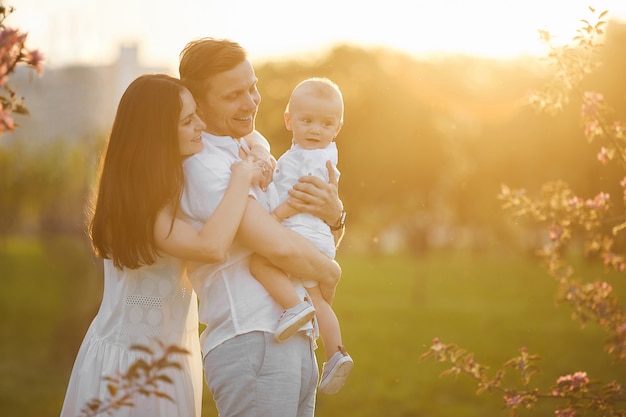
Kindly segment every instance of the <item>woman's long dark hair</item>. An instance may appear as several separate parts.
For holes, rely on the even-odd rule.
[[[101,161],[94,209],[89,228],[90,237],[96,254],[104,258],[112,259],[117,268],[133,268],[154,263],[159,253],[154,242],[154,226],[157,213],[170,203],[178,207],[184,183],[178,136],[178,126],[182,104],[180,95],[184,88],[179,80],[163,74],[142,75],[131,83],[121,98],[106,149]]]

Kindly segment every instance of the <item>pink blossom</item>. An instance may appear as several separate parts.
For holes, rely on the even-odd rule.
[[[563,230],[560,226],[556,225],[553,224],[550,229],[549,236],[549,237],[551,241],[555,241],[559,240],[563,232]]]
[[[604,147],[602,147],[600,151],[597,155],[597,159],[604,165],[606,165],[612,158],[612,157],[609,151]]]
[[[440,341],[437,337],[433,339],[433,345],[431,348],[431,350],[438,353],[444,351],[445,351],[445,347]]]
[[[43,67],[44,55],[38,50],[30,50],[25,53],[24,61],[29,65],[35,68],[38,74],[43,74]]]
[[[616,136],[618,138],[623,138],[624,134],[626,130],[626,126],[623,122],[619,121],[615,121],[612,126],[612,131]]]
[[[605,282],[596,282],[595,281],[594,286],[601,293],[598,295],[606,297],[612,292],[612,287],[609,283]]]
[[[585,123],[584,132],[585,135],[590,142],[593,139],[602,135],[603,131],[599,121],[596,119],[590,119]]]
[[[583,201],[580,197],[575,196],[568,200],[567,203],[570,207],[575,208],[580,207],[582,206],[584,202]],[[626,176],[624,180],[626,181]]]
[[[595,92],[591,92],[589,91],[584,93],[583,97],[582,112],[582,116],[588,118],[596,118],[598,114],[604,98],[602,94]]]
[[[12,49],[19,40],[19,30],[10,28],[4,26],[0,31],[0,50],[2,50],[4,56],[5,51]]]
[[[504,399],[505,401],[506,407],[516,407],[520,405],[522,401],[522,396],[517,394],[512,396],[508,395],[504,395]]]
[[[571,408],[566,408],[568,409],[559,409],[555,410],[555,415],[558,417],[575,417],[576,415],[575,411]]]
[[[587,372],[579,371],[575,373],[563,376],[562,376],[557,379],[557,385],[567,385],[569,390],[575,390],[580,388],[589,383],[589,379],[586,373]]]
[[[586,207],[591,208],[601,208],[606,207],[606,206],[610,200],[610,194],[602,192],[595,196],[593,200],[589,199],[585,201],[585,203]]]
[[[0,31],[0,56],[2,60],[7,61],[11,67],[15,64],[23,48],[27,35],[25,34],[20,34],[18,30],[4,27]]]

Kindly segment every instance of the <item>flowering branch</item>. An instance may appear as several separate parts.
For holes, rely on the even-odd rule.
[[[607,10],[598,14],[594,8],[588,7],[594,19],[593,24],[586,20],[581,20],[585,25],[577,30],[571,44],[561,46],[553,44],[553,36],[548,30],[539,30],[539,37],[548,49],[547,59],[554,69],[552,70],[553,77],[551,81],[547,83],[543,90],[535,91],[529,98],[529,102],[539,110],[554,114],[560,112],[569,101],[570,95],[577,87],[585,76],[593,71],[597,66],[596,56],[606,23]]]
[[[119,371],[113,376],[106,376],[102,379],[107,382],[107,388],[109,397],[103,400],[96,398],[89,401],[81,411],[80,417],[93,417],[105,413],[109,415],[122,408],[134,406],[133,398],[140,396],[148,397],[153,396],[174,402],[174,399],[161,389],[160,384],[173,384],[172,380],[164,371],[172,368],[181,369],[180,364],[171,360],[170,356],[178,354],[190,354],[187,350],[173,345],[165,347],[160,341],[159,345],[162,352],[158,357],[155,352],[147,346],[137,345],[132,346],[131,350],[142,352],[150,356],[148,361],[140,359],[133,363],[125,373]]]
[[[450,368],[442,372],[441,376],[454,375],[467,375],[478,383],[477,395],[486,392],[500,394],[510,417],[517,417],[521,409],[531,410],[541,400],[554,400],[560,403],[555,412],[556,417],[571,417],[591,411],[602,412],[598,415],[610,417],[626,417],[626,410],[618,408],[626,402],[625,389],[615,381],[602,385],[590,379],[585,372],[579,372],[559,377],[553,386],[543,390],[533,386],[532,379],[540,370],[537,365],[541,358],[537,355],[530,355],[526,348],[521,348],[519,355],[509,359],[491,378],[487,373],[488,368],[474,360],[473,354],[459,348],[454,344],[446,344],[435,338],[428,351],[421,355],[420,361],[432,358],[437,362],[451,364]],[[507,369],[516,374],[521,388],[506,388],[503,382]]]
[[[13,7],[6,7],[0,4],[0,88],[3,92],[0,93],[0,135],[14,130],[15,124],[11,113],[24,114],[28,114],[28,110],[24,105],[24,97],[18,97],[16,93],[8,84],[9,77],[15,70],[18,65],[25,65],[33,69],[40,75],[43,71],[43,55],[38,50],[26,48],[25,44],[27,37],[27,33],[22,33],[17,29],[7,27],[4,22],[7,17],[15,11]]]
[[[565,255],[576,237],[582,237],[585,256],[598,258],[606,266],[618,272],[626,272],[626,255],[615,252],[615,235],[626,229],[626,221],[608,229],[604,226],[610,223],[611,198],[607,192],[600,192],[590,198],[578,197],[564,181],[553,181],[543,186],[540,196],[532,198],[522,189],[514,190],[503,184],[498,198],[503,202],[503,209],[511,211],[515,218],[525,217],[545,227],[546,242],[537,252],[549,272],[559,283],[557,301],[571,304],[573,318],[585,323],[593,320],[609,334],[605,344],[606,351],[620,365],[626,364],[626,315],[610,284],[603,281],[583,282],[575,276],[575,271]],[[531,381],[537,370],[538,356],[529,354],[523,347],[519,355],[506,362],[494,377],[488,377],[485,366],[475,362],[472,355],[452,344],[445,344],[436,339],[421,359],[432,357],[437,361],[453,365],[442,374],[467,375],[476,380],[479,386],[477,393],[494,392],[501,394],[511,417],[517,416],[520,409],[532,409],[539,400],[557,400],[561,403],[555,410],[556,417],[571,417],[590,414],[611,417],[626,417],[626,392],[621,383],[614,381],[604,384],[589,379],[586,372],[580,371],[558,377],[554,386],[546,390],[532,387]],[[596,67],[594,53],[600,45],[598,40],[603,33],[606,11],[599,14],[594,25],[585,19],[571,45],[560,47],[553,46],[549,32],[541,32],[542,39],[550,49],[548,57],[554,65],[554,77],[544,90],[531,96],[530,103],[539,110],[554,113],[562,109],[585,76]],[[611,119],[611,110],[600,93],[585,91],[582,95],[581,118],[585,136],[589,142],[604,141],[597,158],[603,165],[615,159],[626,172],[626,124]],[[503,380],[507,369],[517,371],[522,387],[505,387]],[[626,204],[626,176],[620,183],[623,189],[622,202]]]

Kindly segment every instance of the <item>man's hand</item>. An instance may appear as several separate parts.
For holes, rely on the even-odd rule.
[[[298,183],[289,191],[289,195],[288,204],[299,212],[305,212],[322,219],[326,223],[333,226],[337,223],[341,215],[343,209],[343,205],[338,195],[338,180],[336,176],[331,162],[327,161],[326,165],[329,175],[329,182],[327,183],[315,176],[305,176],[300,178]]]

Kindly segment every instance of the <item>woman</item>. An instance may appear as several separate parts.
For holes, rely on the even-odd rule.
[[[233,240],[246,206],[249,186],[262,178],[262,168],[249,160],[232,165],[232,176],[227,193],[212,217],[197,231],[176,215],[184,182],[182,166],[183,159],[202,150],[200,134],[205,125],[197,116],[195,101],[187,89],[177,79],[164,75],[144,75],[132,82],[121,99],[102,163],[96,200],[89,230],[95,252],[104,259],[104,293],[99,311],[91,324],[80,348],[70,378],[61,417],[77,416],[89,401],[95,398],[105,401],[109,394],[104,376],[115,376],[117,371],[124,372],[138,359],[146,355],[129,347],[136,344],[158,347],[157,340],[166,345],[175,345],[189,351],[190,355],[176,355],[182,369],[170,368],[167,373],[174,383],[160,386],[174,401],[154,396],[139,396],[132,399],[134,406],[124,406],[115,412],[115,416],[170,416],[199,417],[202,397],[202,367],[198,335],[197,300],[185,274],[183,259],[204,262],[221,262]]]

